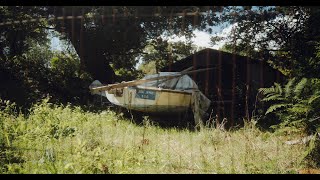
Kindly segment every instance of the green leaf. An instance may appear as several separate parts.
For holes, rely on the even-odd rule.
[[[292,105],[290,104],[284,103],[286,104],[276,104],[269,107],[265,114],[266,115],[273,112],[278,109],[281,108],[282,108]]]
[[[313,95],[315,96],[311,96],[308,101],[308,104],[311,104],[315,101],[320,98],[320,95]]]
[[[269,96],[267,96],[267,97],[262,99],[262,101],[268,102],[271,101],[283,101],[286,99],[281,97],[283,96],[279,94],[273,94]]]
[[[273,86],[269,88],[260,88],[259,91],[261,93],[264,95],[267,95],[271,93],[275,93],[276,92],[274,86]]]
[[[285,96],[286,98],[291,96],[293,92],[293,88],[292,87],[296,80],[294,77],[293,79],[289,80],[289,81],[285,86]]]
[[[275,89],[278,94],[282,94],[283,91],[281,85],[278,83],[274,83],[275,85]]]
[[[308,80],[307,78],[302,78],[298,84],[296,86],[294,90],[294,93],[295,97],[300,97],[301,94],[304,88],[306,87]]]
[[[309,112],[312,108],[310,106],[303,104],[295,104],[290,108],[288,108],[288,112],[291,112],[295,114],[299,114],[304,115]]]

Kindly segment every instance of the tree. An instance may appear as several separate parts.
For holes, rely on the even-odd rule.
[[[148,45],[150,40],[156,39],[162,35],[185,35],[190,38],[195,27],[204,29],[208,23],[209,16],[214,16],[214,12],[207,7],[196,7],[192,6],[188,7],[183,6],[179,7],[148,7],[118,6],[116,7],[63,7],[55,8],[55,12],[56,16],[61,15],[69,16],[76,15],[83,15],[83,19],[79,20],[66,20],[59,22],[53,23],[57,31],[61,32],[65,38],[70,39],[81,59],[81,63],[85,70],[92,74],[93,78],[98,79],[106,83],[112,82],[116,80],[114,70],[121,68],[132,71],[137,61],[136,57],[141,56],[144,48]],[[193,16],[183,15],[190,12],[199,12]],[[204,14],[198,14],[201,12],[209,12]],[[180,15],[173,15],[176,13],[180,13]],[[209,22],[212,24],[212,20]]]
[[[51,102],[62,103],[85,104],[89,97],[88,87],[92,81],[91,77],[80,71],[80,62],[76,54],[68,51],[59,51],[55,52],[50,49],[48,44],[40,44],[36,41],[28,38],[25,42],[28,44],[28,50],[25,50],[21,55],[8,58],[0,59],[0,80],[1,84],[0,91],[0,99],[11,100],[21,107],[28,108],[34,103],[49,95],[51,98]]]
[[[224,7],[220,17],[220,22],[232,24],[233,28],[229,36],[225,37],[213,37],[211,40],[213,44],[221,40],[227,40],[227,46],[233,50],[233,52],[244,53],[249,56],[255,58],[263,59],[270,62],[279,69],[286,71],[291,76],[320,77],[320,74],[318,70],[320,67],[319,59],[316,58],[315,50],[316,44],[320,39],[318,26],[320,25],[320,11],[318,7],[280,7],[276,6],[260,7],[252,7],[245,6],[241,7]]]
[[[39,30],[32,27],[28,29],[26,28],[21,31],[31,34],[34,29],[42,33],[47,29],[54,29],[60,33],[62,38],[71,42],[80,58],[82,71],[89,72],[94,79],[99,79],[105,83],[109,83],[117,80],[114,71],[121,68],[133,72],[137,61],[136,57],[141,56],[145,47],[151,39],[156,39],[162,35],[184,35],[188,38],[192,37],[194,28],[205,29],[208,25],[213,25],[216,18],[216,8],[189,6],[170,7],[164,6],[158,7],[154,6],[146,7],[125,6],[107,7],[98,7],[94,6],[84,7],[71,6],[63,7],[38,6],[36,7],[3,7],[3,14],[9,14],[9,16],[4,16],[3,20],[22,20],[41,17],[47,18],[37,22],[22,24],[31,24],[39,28]],[[16,48],[9,47],[9,52],[15,53]],[[8,29],[13,26],[6,26],[6,32],[14,32]],[[24,39],[19,37],[19,43],[23,45]],[[15,12],[17,12],[21,18],[15,18]],[[55,19],[47,19],[50,17]]]
[[[185,43],[185,42],[180,41],[176,42],[170,42],[165,39],[159,38],[155,40],[153,40],[146,46],[145,51],[146,53],[142,55],[142,60],[145,65],[148,64],[154,64],[155,69],[154,73],[158,73],[160,69],[173,63],[183,58],[192,54],[196,47],[192,45],[190,41]],[[149,67],[151,66],[146,66]]]
[[[158,73],[156,71],[156,63],[155,61],[152,61],[148,62],[144,62],[139,65],[138,69],[144,74],[151,75],[149,74],[154,74]]]
[[[36,22],[31,22],[23,24],[22,23],[5,25],[0,25],[0,45],[1,49],[0,58],[4,59],[7,58],[11,58],[15,56],[20,55],[29,48],[29,44],[26,43],[27,39],[36,41],[40,44],[46,44],[49,40],[47,36],[48,25],[46,20],[41,20]],[[29,6],[25,7],[19,6],[0,6],[0,15],[3,22],[21,21],[25,20],[29,20],[36,17],[48,17],[48,14],[46,8],[40,7],[35,7]]]
[[[72,84],[82,84],[81,88],[87,88],[87,79],[97,79],[105,83],[110,83],[131,78],[140,74],[135,68],[138,58],[143,56],[145,48],[154,40],[162,36],[183,35],[190,39],[195,29],[206,29],[207,25],[213,25],[216,18],[216,10],[209,7],[182,6],[178,7],[137,7],[133,6],[101,7],[92,6],[86,7],[69,7],[37,6],[33,7],[15,6],[1,6],[0,13],[2,20],[0,34],[0,42],[2,53],[0,53],[2,64],[1,71],[8,75],[16,77],[24,87],[29,88],[26,97],[33,100],[42,97],[47,93],[52,94],[56,93],[56,99],[63,99],[63,93],[69,94],[64,97],[72,97],[73,93],[66,93],[77,86],[66,86]],[[60,38],[72,45],[77,55],[68,56],[58,55],[49,51],[49,44],[48,33],[53,30],[59,32]],[[176,44],[182,48],[176,48],[174,44],[162,48],[169,48],[166,53],[162,52],[160,60],[169,60],[165,57],[172,57],[172,62],[188,53],[190,45]],[[75,60],[79,59],[79,65]],[[161,48],[157,44],[156,48]],[[81,96],[77,93],[76,97]]]
[[[34,102],[35,99],[41,98],[44,94],[39,93],[39,84],[45,82],[45,77],[50,76],[50,74],[45,71],[52,54],[48,49],[49,45],[49,40],[47,35],[49,27],[48,26],[47,21],[43,20],[27,23],[13,23],[13,21],[20,21],[29,20],[35,17],[47,17],[47,9],[41,7],[1,6],[0,9],[1,23],[10,23],[0,25],[0,45],[1,49],[0,58],[0,80],[1,84],[0,93],[0,98],[10,100],[15,102],[20,106],[27,106]]]

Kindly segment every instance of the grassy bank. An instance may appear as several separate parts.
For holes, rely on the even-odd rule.
[[[307,148],[305,145],[286,145],[284,141],[296,139],[300,135],[284,135],[260,131],[250,123],[240,130],[226,132],[212,128],[206,128],[199,132],[194,132],[172,128],[160,128],[146,119],[143,124],[136,124],[127,119],[125,119],[111,111],[105,111],[98,113],[85,112],[79,108],[75,108],[52,105],[46,102],[34,106],[30,115],[26,117],[22,114],[11,112],[10,106],[0,112],[1,130],[0,134],[1,145],[0,160],[1,166],[0,173],[111,173],[115,174],[124,173],[236,173],[296,173],[303,165],[302,161]]]

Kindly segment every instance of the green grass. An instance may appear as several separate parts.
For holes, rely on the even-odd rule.
[[[302,161],[307,148],[305,145],[285,145],[285,141],[297,138],[300,135],[284,135],[261,131],[250,123],[243,128],[233,131],[223,131],[212,128],[205,128],[197,133],[188,130],[164,129],[152,124],[146,119],[143,124],[138,125],[108,110],[98,113],[85,112],[77,107],[51,105],[46,102],[34,106],[30,115],[26,117],[20,113],[9,112],[10,108],[0,111],[0,120],[1,126],[0,141],[0,173],[110,173],[114,174],[129,173],[202,173],[214,174],[229,173],[297,173],[298,169],[302,168]]]

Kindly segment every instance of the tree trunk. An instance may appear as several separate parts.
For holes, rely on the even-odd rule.
[[[97,41],[99,37],[93,36],[89,32],[85,30],[84,23],[84,19],[68,19],[57,23],[55,29],[62,34],[68,39],[70,40],[80,58],[81,70],[88,72],[92,77],[93,79],[101,81],[103,83],[113,83],[115,80],[115,74],[107,59],[104,54],[104,50],[97,46],[95,42]],[[69,16],[74,15],[84,14],[84,12],[80,12],[79,13],[80,9],[74,9],[70,10],[70,9],[63,11],[63,8],[58,8],[55,14],[57,16]]]

